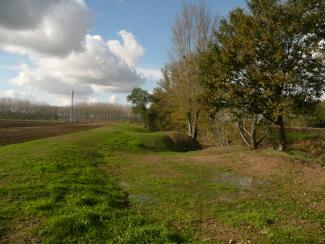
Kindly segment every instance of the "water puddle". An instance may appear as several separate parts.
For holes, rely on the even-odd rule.
[[[252,177],[247,176],[235,175],[231,173],[227,172],[216,176],[213,180],[213,182],[218,183],[228,183],[235,186],[236,187],[241,189],[245,188],[249,188],[255,186],[264,185],[269,184],[269,181]]]

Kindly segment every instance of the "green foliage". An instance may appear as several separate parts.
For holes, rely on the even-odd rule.
[[[292,114],[305,113],[312,111],[325,90],[324,73],[324,46],[321,42],[324,33],[321,28],[324,24],[324,1],[292,1],[264,0],[252,0],[248,2],[249,12],[240,9],[236,9],[230,12],[228,19],[221,19],[219,28],[215,34],[215,41],[211,44],[207,53],[203,54],[201,65],[202,75],[207,92],[206,96],[211,106],[217,109],[221,107],[229,107],[236,114],[246,114],[250,115],[261,114],[267,119],[276,124],[283,126],[283,116]]]
[[[146,90],[142,90],[141,88],[134,88],[131,93],[127,97],[127,101],[131,102],[134,106],[132,108],[133,113],[136,114],[140,115],[145,125],[145,127],[146,129],[148,125],[147,120],[147,106],[151,100],[151,96],[150,95]]]
[[[140,88],[134,88],[131,93],[131,94],[127,96],[127,100],[133,104],[136,105],[147,105],[150,101],[150,95],[147,91],[143,90]]]
[[[317,105],[314,112],[305,119],[308,127],[316,127],[325,128],[325,101],[323,101],[318,104]]]
[[[171,66],[173,65],[167,65],[162,69],[163,79],[159,83],[157,87],[153,91],[151,104],[148,113],[148,121],[149,127],[153,130],[176,130],[185,132],[187,124],[186,123],[186,118],[185,114],[186,106],[184,103],[184,93],[182,88],[174,81],[176,75],[176,71]]]

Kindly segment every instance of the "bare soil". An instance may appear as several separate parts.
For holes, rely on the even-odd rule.
[[[19,143],[36,139],[50,137],[68,133],[91,129],[103,126],[105,124],[97,123],[91,123],[87,124],[79,123],[72,124],[62,123],[55,123],[53,122],[49,123],[43,122],[45,123],[40,125],[36,123],[35,124],[27,123],[25,124],[28,126],[24,126],[20,123],[17,124],[13,123],[0,123],[0,145],[3,145]]]
[[[5,234],[0,240],[0,244],[14,243],[17,244],[34,243],[38,243],[38,241],[36,241],[40,238],[38,237],[35,231],[35,227],[37,227],[40,223],[39,219],[34,218],[36,219],[26,220],[22,220],[10,223],[7,227],[6,233],[11,233],[9,234]]]

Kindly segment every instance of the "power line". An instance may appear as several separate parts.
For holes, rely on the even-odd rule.
[[[73,121],[73,114],[74,100],[74,90],[72,90],[71,96],[71,100],[70,115],[70,123],[74,122]]]

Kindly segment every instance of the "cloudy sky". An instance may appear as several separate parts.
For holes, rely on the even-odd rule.
[[[0,97],[13,97],[20,98],[57,105],[64,105],[69,103],[70,90],[74,90],[78,101],[94,102],[98,101],[118,103],[125,103],[127,95],[133,87],[141,87],[150,91],[156,86],[156,82],[161,78],[160,69],[168,59],[168,51],[170,44],[170,29],[182,4],[182,0],[35,0],[0,0]],[[236,6],[244,6],[244,0],[206,0],[206,4],[213,14],[226,15],[228,11]],[[200,1],[188,0],[195,3]]]

